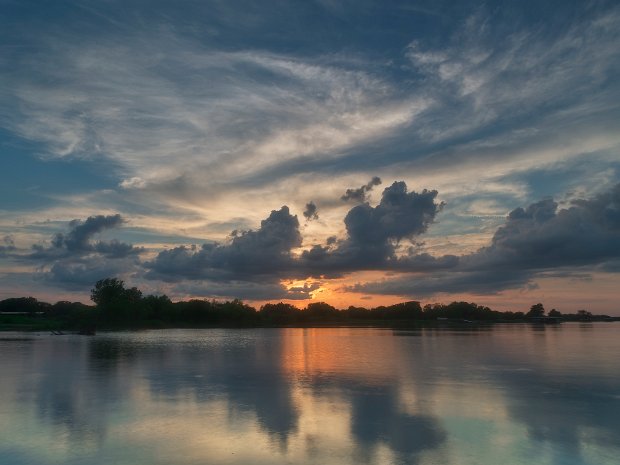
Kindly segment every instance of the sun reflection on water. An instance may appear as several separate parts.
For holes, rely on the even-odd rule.
[[[95,337],[33,335],[20,341],[1,334],[3,380],[0,384],[0,462],[14,464],[103,463],[218,463],[235,464],[334,463],[493,464],[497,463],[570,464],[612,464],[620,451],[617,435],[620,415],[620,372],[612,357],[620,347],[616,326],[581,327],[568,325],[561,328],[540,329],[512,326],[457,331],[428,329],[409,332],[363,328],[304,328],[228,330],[184,330],[102,334]]]

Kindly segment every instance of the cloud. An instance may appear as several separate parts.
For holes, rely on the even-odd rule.
[[[13,259],[37,264],[37,268],[33,278],[70,290],[84,290],[100,279],[112,276],[131,275],[139,270],[139,255],[144,252],[143,248],[114,239],[107,241],[93,241],[94,237],[106,230],[117,228],[125,222],[120,214],[90,216],[85,221],[77,219],[69,222],[69,231],[65,233],[57,233],[52,236],[49,246],[38,244],[32,246],[33,251],[25,255],[14,255]]]
[[[158,5],[147,13],[131,2],[122,11],[102,2],[95,14],[71,7],[59,23],[32,21],[49,11],[29,5],[0,19],[0,35],[8,41],[0,60],[4,80],[0,100],[0,119],[5,145],[34,158],[58,157],[55,173],[45,172],[52,165],[36,159],[48,180],[65,170],[65,182],[40,182],[41,174],[16,161],[17,171],[29,174],[28,184],[6,182],[1,230],[13,233],[17,244],[30,244],[49,232],[40,218],[70,218],[113,209],[133,218],[153,247],[203,242],[195,238],[223,239],[229,230],[254,228],[264,217],[264,206],[290,205],[308,223],[304,229],[305,253],[295,246],[280,253],[254,253],[258,264],[250,265],[249,240],[169,250],[170,255],[151,260],[163,268],[146,270],[169,281],[175,274],[165,270],[164,257],[182,276],[211,277],[219,282],[244,278],[276,286],[281,276],[340,275],[361,269],[439,274],[480,272],[518,266],[526,275],[545,266],[617,268],[618,261],[591,261],[609,252],[608,236],[595,221],[596,234],[586,228],[583,243],[573,237],[562,251],[559,222],[569,229],[581,224],[571,215],[561,214],[564,198],[534,206],[532,217],[515,218],[489,243],[501,219],[487,217],[484,224],[468,215],[504,215],[516,205],[575,189],[583,199],[617,178],[619,131],[618,37],[620,10],[614,2],[586,3],[569,8],[551,9],[537,5],[504,9],[467,1],[458,9],[443,9],[441,17],[423,15],[424,28],[383,28],[397,16],[403,24],[417,24],[421,8],[392,4],[376,10],[371,4],[335,10],[317,9],[315,4],[266,10],[255,6],[241,14],[225,2],[194,3],[180,10]],[[86,256],[101,262],[137,258],[139,249],[118,240],[97,241],[99,232],[90,235],[85,219],[83,227],[67,231],[33,250],[30,259],[69,279],[69,267],[77,276]],[[392,214],[365,203],[377,183],[358,184],[376,174],[385,179],[406,179],[408,186],[432,186],[449,205],[442,210],[441,223],[423,227],[412,206],[398,208],[411,214]],[[19,252],[0,240],[0,253],[12,259]],[[425,246],[406,247],[409,240],[426,232]],[[321,221],[312,221],[319,209],[302,208],[310,198],[320,209]],[[586,171],[570,164],[577,160],[587,160]],[[82,182],[95,170],[97,183]],[[295,27],[301,20],[307,25],[301,33]],[[558,250],[546,246],[545,233]],[[560,162],[574,168],[559,171]]]
[[[616,184],[613,188],[590,199],[577,199],[572,201],[569,207],[558,210],[558,204],[551,199],[536,202],[525,208],[517,208],[510,213],[505,224],[497,230],[493,237],[491,245],[463,259],[463,267],[468,268],[480,268],[499,269],[507,267],[526,270],[540,270],[571,266],[575,267],[601,264],[620,257],[620,184]]]
[[[259,229],[244,231],[233,231],[232,239],[229,244],[204,244],[200,247],[190,247],[182,246],[160,252],[155,259],[145,264],[149,271],[146,276],[153,279],[161,279],[174,282],[183,279],[240,280],[256,281],[265,276],[279,276],[284,272],[291,269],[291,250],[301,246],[302,240],[299,230],[299,222],[296,215],[291,215],[287,206],[283,206],[280,210],[273,210],[267,219],[263,220]]]
[[[506,270],[501,273],[494,271],[475,271],[463,272],[456,269],[447,272],[410,274],[367,283],[360,283],[350,286],[345,286],[343,290],[356,293],[407,296],[413,296],[420,298],[441,294],[455,294],[462,293],[482,295],[493,295],[507,289],[520,289],[529,284],[531,275],[523,271]]]
[[[39,245],[33,246],[34,252],[27,257],[39,260],[51,260],[65,257],[80,256],[94,253],[110,258],[120,258],[140,253],[144,250],[114,239],[109,242],[100,241],[92,242],[92,237],[108,229],[116,228],[124,222],[120,214],[106,216],[100,215],[88,217],[86,221],[72,220],[69,224],[71,230],[67,233],[57,233],[52,238],[50,248]]]
[[[546,24],[544,35],[534,23],[516,21],[508,25],[500,10],[478,7],[472,16],[471,5],[446,15],[460,25],[426,35],[400,31],[398,47],[383,61],[368,53],[368,41],[347,44],[348,49],[320,48],[309,54],[295,48],[272,48],[268,42],[245,42],[246,34],[228,35],[226,44],[210,36],[206,42],[184,27],[192,9],[168,19],[174,21],[155,31],[132,22],[135,15],[123,15],[124,29],[101,29],[96,37],[79,36],[73,28],[53,28],[22,35],[30,42],[11,61],[1,107],[2,124],[9,132],[38,143],[36,152],[59,157],[106,160],[113,185],[123,192],[112,201],[116,205],[128,203],[142,215],[176,215],[185,210],[223,223],[230,219],[222,206],[245,199],[230,215],[260,219],[253,213],[268,197],[269,205],[291,204],[291,177],[317,172],[351,176],[369,172],[428,183],[446,195],[450,187],[456,197],[476,183],[462,182],[472,176],[497,177],[617,143],[618,84],[609,78],[616,75],[618,8],[581,8],[571,19],[559,14]],[[238,26],[233,20],[220,25],[219,8],[206,16],[217,25],[218,35]],[[321,198],[302,196],[320,202],[322,220],[329,213]],[[407,13],[387,7],[379,14]],[[91,212],[95,196],[83,202]],[[308,45],[306,33],[294,37]],[[442,183],[425,180],[435,173]],[[109,16],[118,14],[112,9],[102,8]]]
[[[572,106],[575,102],[567,98],[566,91],[573,88],[572,98],[580,100],[610,89],[601,85],[610,69],[617,65],[617,52],[613,45],[615,38],[608,26],[620,23],[620,15],[617,8],[584,11],[582,17],[556,29],[551,29],[544,35],[531,23],[527,24],[482,9],[468,17],[446,44],[439,48],[417,40],[410,42],[406,55],[415,69],[431,81],[429,87],[454,103],[458,102],[473,110],[487,106],[488,111],[479,113],[478,119],[463,122],[454,128],[453,134],[474,124],[486,123],[499,119],[512,119],[518,114],[537,113],[555,113],[557,109],[546,110],[541,107],[552,101]],[[506,113],[509,108],[514,111]]]
[[[535,278],[549,275],[550,270],[559,273],[579,274],[600,269],[610,272],[617,272],[617,264],[620,257],[620,184],[590,199],[574,199],[567,208],[558,209],[558,205],[552,198],[533,203],[526,208],[518,208],[511,211],[503,225],[497,229],[490,244],[471,254],[462,256],[453,262],[449,271],[401,276],[395,279],[354,285],[346,289],[355,292],[405,295],[421,297],[442,293],[458,293],[493,294],[506,289],[536,287]]]
[[[106,278],[117,276],[127,276],[139,270],[138,263],[135,257],[124,257],[116,259],[88,257],[86,258],[74,258],[59,260],[55,261],[48,269],[46,268],[35,274],[35,278],[42,280],[68,290],[82,290],[90,288],[99,280]]]
[[[124,222],[119,214],[107,216],[99,215],[90,217],[84,222],[77,220],[70,221],[69,225],[72,229],[66,236],[59,232],[52,241],[54,246],[59,248],[64,246],[68,251],[75,252],[93,251],[93,246],[89,242],[92,236],[106,229],[115,228]]]
[[[417,259],[413,249],[406,258],[396,258],[396,247],[401,240],[413,238],[425,232],[443,207],[443,203],[436,201],[437,191],[408,192],[405,182],[395,182],[390,186],[384,189],[380,203],[375,208],[366,203],[356,206],[349,210],[344,220],[347,237],[341,241],[325,245],[316,245],[302,253],[301,262],[315,273],[330,275],[339,275],[344,272],[363,270],[403,268],[408,263],[412,266],[423,261],[429,265],[433,262],[435,267],[439,264],[438,260],[429,256]],[[443,266],[447,265],[449,261],[443,260]]]
[[[368,270],[398,273],[388,279],[349,286],[345,290],[361,293],[393,294],[419,297],[443,293],[493,294],[506,289],[535,288],[537,277],[549,276],[550,272],[573,275],[576,271],[582,275],[595,270],[616,271],[620,256],[620,184],[589,199],[573,199],[562,209],[551,197],[513,210],[494,234],[489,245],[467,255],[429,255],[416,244],[406,246],[405,241],[410,241],[427,232],[444,206],[435,190],[409,191],[405,182],[394,182],[383,190],[380,202],[374,207],[366,202],[351,208],[344,217],[345,237],[334,237],[300,252],[302,240],[298,218],[285,206],[271,212],[256,230],[232,231],[229,242],[177,247],[161,251],[152,261],[140,262],[139,255],[143,250],[117,240],[94,241],[95,234],[124,224],[121,215],[99,215],[71,221],[69,231],[53,235],[50,246],[37,245],[24,259],[42,263],[40,278],[69,289],[78,289],[109,275],[136,273],[148,279],[176,283],[192,281],[210,295],[233,297],[226,289],[237,290],[244,296],[254,299],[268,295],[284,299],[307,299],[318,289],[318,283],[287,287],[282,284],[287,279],[339,277],[354,272]],[[11,236],[4,239],[7,251],[14,246]]]
[[[380,185],[382,181],[378,176],[374,176],[366,185],[364,185],[357,189],[347,189],[345,193],[341,198],[343,201],[347,201],[351,200],[360,203],[367,201],[367,192],[369,192],[376,186]]]
[[[308,221],[315,220],[319,218],[316,204],[312,201],[310,201],[310,202],[306,204],[306,207],[303,213],[303,215],[306,219]]]
[[[119,187],[123,189],[140,189],[146,186],[146,181],[139,177],[135,176],[130,178],[122,180],[119,184]]]
[[[426,232],[429,226],[442,208],[444,204],[435,202],[438,192],[425,190],[420,193],[408,192],[406,182],[395,182],[383,191],[381,201],[375,208],[366,203],[355,207],[350,210],[344,220],[349,238],[353,243],[365,246],[372,246],[379,243],[385,243],[390,239],[399,240]]]
[[[35,58],[27,54],[14,60],[17,78],[7,81],[12,104],[18,102],[20,111],[0,115],[11,131],[27,139],[44,143],[48,157],[104,157],[112,161],[114,169],[121,178],[117,185],[129,192],[199,172],[217,173],[220,179],[275,166],[286,160],[308,157],[337,158],[340,150],[384,137],[396,129],[407,125],[426,105],[421,99],[404,100],[396,86],[358,65],[344,64],[335,57],[326,56],[315,59],[255,49],[219,50],[169,29],[155,33],[137,27],[135,31],[99,37],[97,41],[78,41],[57,32],[49,34],[46,43],[34,47],[46,51]]]
[[[0,256],[6,254],[10,252],[14,252],[16,249],[14,240],[12,235],[5,235],[2,240],[3,244],[4,245],[0,245]]]
[[[193,297],[218,298],[226,299],[259,300],[304,300],[312,298],[312,293],[320,287],[320,283],[315,282],[298,286],[289,287],[279,282],[225,281],[227,282],[203,280],[205,281],[185,281],[174,284],[168,293],[173,296],[178,296],[182,298]]]
[[[308,298],[319,285],[306,285],[284,289],[279,282],[283,279],[327,276],[332,277],[363,269],[443,269],[454,266],[456,258],[451,256],[437,258],[426,254],[417,255],[414,251],[397,258],[394,251],[398,241],[424,233],[444,205],[436,201],[437,191],[408,192],[405,182],[396,182],[384,190],[380,203],[375,208],[366,203],[353,207],[344,220],[347,236],[340,240],[331,236],[324,245],[316,245],[298,255],[292,253],[302,245],[298,219],[290,213],[287,207],[272,211],[268,218],[262,221],[259,229],[232,233],[230,243],[182,246],[160,252],[153,260],[145,263],[147,278],[175,282],[187,280],[207,282],[205,289],[214,294],[216,289],[232,285],[246,289],[255,289],[250,293],[257,296],[256,283],[275,291],[272,298]]]

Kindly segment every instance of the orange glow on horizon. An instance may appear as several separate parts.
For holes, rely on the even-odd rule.
[[[532,305],[539,302],[543,303],[547,312],[553,308],[563,313],[575,313],[582,308],[597,314],[605,314],[613,316],[620,316],[620,308],[610,306],[609,302],[616,293],[618,284],[617,277],[608,273],[593,274],[591,280],[574,278],[567,287],[566,279],[554,278],[537,278],[537,287],[528,289],[512,289],[488,295],[469,293],[441,293],[431,296],[421,296],[417,298],[413,296],[373,294],[366,294],[347,291],[342,288],[356,284],[380,280],[387,275],[382,272],[357,272],[342,278],[321,281],[321,287],[312,293],[312,298],[303,300],[281,299],[254,301],[246,301],[257,308],[267,303],[283,302],[304,309],[309,303],[325,302],[339,309],[345,309],[351,306],[370,308],[385,305],[385,306],[413,300],[419,301],[422,305],[436,303],[449,303],[455,301],[463,301],[472,302],[499,311],[527,312]],[[592,296],[593,281],[602,292],[596,296]],[[307,280],[298,283],[311,282]]]

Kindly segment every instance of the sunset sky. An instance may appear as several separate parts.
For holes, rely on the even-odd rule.
[[[46,301],[87,300],[96,280],[116,276],[148,293],[166,294],[174,300],[193,298],[240,299],[256,305],[269,301],[286,301],[302,307],[314,301],[370,307],[407,300],[426,302],[472,301],[501,310],[526,310],[537,301],[566,313],[582,309],[619,316],[620,256],[620,5],[613,1],[390,1],[356,0],[54,1],[0,0],[0,299],[30,295]]]

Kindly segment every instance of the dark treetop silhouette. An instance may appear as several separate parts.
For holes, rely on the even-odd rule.
[[[350,306],[346,309],[338,309],[324,302],[309,303],[303,310],[284,302],[265,304],[257,310],[237,299],[223,302],[195,299],[187,301],[172,302],[166,295],[143,295],[137,287],[126,288],[124,282],[117,278],[107,278],[97,282],[91,292],[91,300],[97,305],[91,306],[76,302],[60,301],[54,304],[41,302],[32,297],[12,298],[0,301],[0,329],[70,329],[91,332],[96,329],[179,327],[314,325],[383,324],[394,325],[425,324],[440,322],[468,323],[477,322],[508,322],[543,321],[547,319],[555,321],[608,321],[616,319],[605,315],[593,315],[584,309],[574,314],[563,314],[553,308],[546,317],[543,303],[537,303],[527,312],[501,312],[469,302],[436,303],[423,306],[415,300],[388,306],[381,306],[370,309]]]

